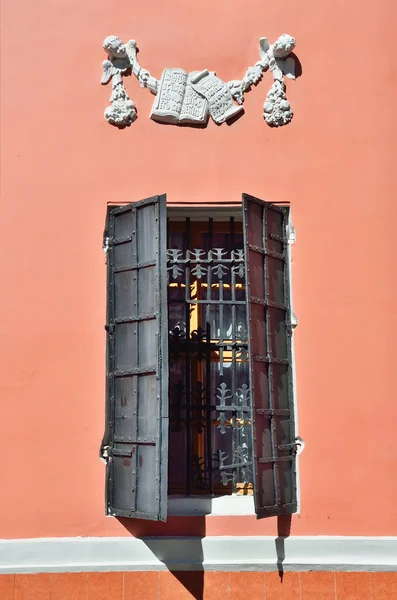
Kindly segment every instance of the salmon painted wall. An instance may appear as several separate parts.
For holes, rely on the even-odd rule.
[[[292,535],[397,535],[397,483],[395,338],[397,334],[395,260],[397,98],[395,40],[397,5],[393,0],[343,0],[263,2],[158,0],[152,3],[103,0],[9,1],[2,5],[1,102],[1,332],[0,363],[2,463],[1,467],[0,538],[140,534],[275,535],[276,519],[256,521],[254,517],[172,518],[164,525],[119,521],[104,516],[104,466],[97,456],[103,430],[105,377],[105,265],[101,244],[107,202],[127,202],[166,192],[170,202],[236,202],[244,191],[268,200],[290,201],[297,235],[293,258],[294,305],[300,323],[295,337],[300,434],[307,444],[301,458],[301,514],[292,517]],[[265,34],[273,42],[283,31],[295,35],[303,73],[297,81],[288,83],[288,95],[296,115],[291,125],[274,131],[263,122],[262,105],[271,81],[270,73],[245,99],[246,114],[231,126],[210,124],[205,130],[157,125],[148,118],[153,98],[132,76],[125,85],[138,110],[138,121],[121,132],[103,120],[111,86],[100,87],[103,38],[110,34],[139,41],[141,64],[159,78],[164,67],[215,70],[225,81],[240,77],[258,58],[258,39]]]

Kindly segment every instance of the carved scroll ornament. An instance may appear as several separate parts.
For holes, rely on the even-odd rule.
[[[289,123],[294,115],[286,96],[284,76],[295,80],[295,58],[291,55],[296,45],[294,37],[284,33],[271,45],[265,37],[260,39],[260,59],[253,67],[249,67],[241,80],[233,80],[226,83],[216,76],[215,72],[205,70],[188,73],[182,69],[165,68],[159,81],[138,64],[136,42],[131,40],[125,44],[116,36],[108,36],[104,41],[103,46],[109,57],[103,63],[102,85],[112,81],[112,91],[109,105],[105,111],[105,118],[109,123],[121,127],[129,126],[136,118],[136,107],[125,90],[123,77],[132,73],[138,80],[141,86],[147,88],[156,96],[151,111],[150,118],[161,123],[200,125],[206,125],[209,115],[215,123],[220,124],[233,118],[243,111],[244,94],[254,85],[258,84],[266,70],[270,69],[274,80],[265,100],[263,116],[268,125],[277,127]]]

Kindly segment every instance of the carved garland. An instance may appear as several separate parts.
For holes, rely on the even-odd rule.
[[[286,98],[284,76],[295,80],[295,59],[291,54],[296,44],[295,39],[287,34],[283,34],[271,46],[266,37],[260,38],[260,59],[253,67],[249,67],[241,80],[233,80],[225,83],[213,73],[207,70],[188,73],[181,69],[164,69],[161,80],[155,78],[138,64],[136,42],[131,40],[125,44],[116,36],[108,36],[104,41],[103,46],[109,57],[103,63],[103,74],[101,83],[106,84],[112,79],[112,91],[109,105],[105,111],[105,119],[110,123],[119,127],[129,126],[137,117],[135,105],[128,95],[124,86],[123,77],[133,72],[142,87],[146,87],[156,96],[150,116],[153,120],[163,123],[199,125],[206,125],[209,114],[215,123],[220,124],[234,117],[243,111],[244,94],[254,85],[258,84],[266,70],[270,69],[274,81],[268,93],[263,107],[265,120],[271,126],[281,126],[290,122],[293,116],[290,104]]]

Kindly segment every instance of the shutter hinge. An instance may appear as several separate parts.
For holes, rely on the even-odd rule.
[[[287,327],[290,331],[294,331],[298,324],[298,319],[295,313],[293,312],[292,311],[290,318],[290,319],[287,323]]]
[[[295,442],[287,444],[282,444],[277,446],[278,450],[292,450],[296,451],[297,449],[297,443]]]
[[[293,223],[289,223],[287,227],[287,233],[288,243],[291,245],[295,243],[296,241],[296,232],[294,226],[291,224]]]
[[[103,240],[103,250],[105,254],[106,255],[107,255],[109,248],[109,238],[107,235]]]
[[[303,439],[298,436],[296,436],[294,442],[287,444],[282,444],[276,447],[280,450],[293,450],[299,455],[303,450],[305,446]]]
[[[103,446],[101,446],[100,451],[100,456],[102,459],[107,460],[109,457],[109,446],[107,445]]]
[[[115,325],[112,323],[108,323],[110,324],[106,324],[104,328],[111,336],[114,333],[115,329]]]

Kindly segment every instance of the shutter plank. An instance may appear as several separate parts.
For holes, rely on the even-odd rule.
[[[166,279],[166,196],[152,198],[125,206],[110,209],[109,222],[108,289],[108,422],[109,455],[107,473],[107,513],[113,515],[166,521],[168,436],[168,375],[167,326]]]
[[[249,353],[252,396],[253,422],[252,430],[253,438],[254,486],[255,508],[258,517],[293,513],[297,510],[296,489],[296,458],[293,389],[290,317],[288,243],[287,237],[288,209],[243,194],[243,213],[247,283],[247,307],[249,330]]]

